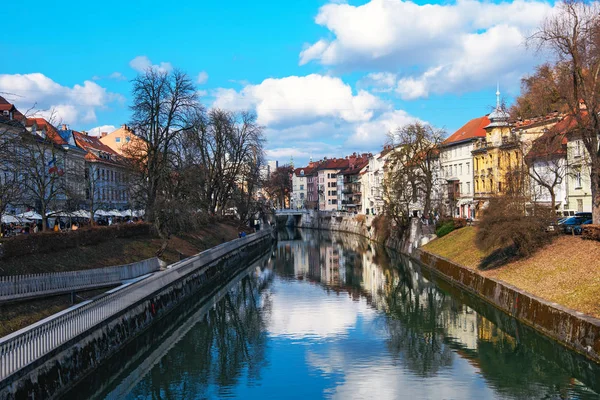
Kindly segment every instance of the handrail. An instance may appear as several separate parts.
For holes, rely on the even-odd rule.
[[[158,258],[155,257],[124,265],[99,268],[86,270],[24,275],[8,276],[0,277],[0,302],[18,300],[61,293],[89,288],[105,286],[131,279],[157,271],[160,267]]]
[[[173,264],[170,268],[92,302],[84,303],[63,312],[56,314],[34,324],[6,336],[0,339],[0,380],[3,380],[36,360],[112,316],[172,283],[191,272],[190,267],[201,267],[241,247],[271,234],[271,230],[262,230],[257,233],[218,245],[197,255]]]

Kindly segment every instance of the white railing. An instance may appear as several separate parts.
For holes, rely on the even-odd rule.
[[[257,233],[225,243],[182,261],[171,265],[169,269],[159,272],[148,278],[132,284],[122,289],[111,293],[95,301],[88,301],[45,319],[0,339],[0,381],[6,378],[48,353],[101,323],[110,317],[124,310],[150,295],[160,290],[193,271],[241,247],[271,234],[271,230],[262,230]]]
[[[160,267],[158,259],[156,257],[138,262],[125,265],[77,271],[11,276],[0,277],[0,301],[11,301],[81,290],[89,288],[100,287],[118,283],[157,271]]]

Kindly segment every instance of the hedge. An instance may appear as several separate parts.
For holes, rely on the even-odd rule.
[[[151,224],[143,223],[136,223],[134,224],[121,224],[109,226],[97,226],[66,232],[44,232],[5,239],[0,243],[0,259],[4,259],[8,258],[40,253],[48,253],[81,246],[92,245],[118,238],[126,238],[138,236],[145,236],[149,235],[153,232]]]
[[[582,237],[583,239],[600,241],[600,225],[582,225]]]
[[[438,237],[442,237],[455,230],[454,222],[450,221],[443,224],[436,230],[436,234]]]

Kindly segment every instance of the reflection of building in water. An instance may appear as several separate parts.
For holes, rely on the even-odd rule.
[[[506,343],[512,347],[516,347],[516,339],[512,336],[504,332],[500,329],[494,323],[482,316],[478,314],[478,337],[480,340],[490,342],[496,344],[500,342]]]
[[[338,285],[340,284],[340,278],[339,274],[340,260],[339,256],[340,252],[339,245],[335,244],[327,243],[326,245],[322,245],[320,249],[320,253],[322,262],[321,267],[321,280],[326,283]]]
[[[293,256],[294,276],[303,276],[309,274],[309,256],[308,247],[304,245],[304,243],[300,241],[293,241],[290,246]]]
[[[479,336],[478,321],[480,318],[476,312],[466,305],[460,304],[457,309],[452,309],[455,307],[445,307],[440,314],[440,318],[443,322],[447,335],[460,345],[471,350],[477,350],[477,344]]]
[[[388,311],[389,309],[386,297],[389,293],[389,289],[393,287],[393,283],[394,279],[391,275],[387,276],[383,269],[374,261],[377,250],[370,248],[362,254],[362,288],[371,294],[371,301],[373,306],[380,310]]]

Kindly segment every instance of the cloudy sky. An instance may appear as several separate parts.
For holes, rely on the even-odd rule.
[[[519,80],[545,58],[525,46],[525,38],[534,32],[554,4],[541,1],[483,2],[464,0],[434,3],[394,0],[346,1],[304,0],[295,2],[230,0],[226,2],[184,1],[171,8],[163,2],[145,2],[143,8],[131,2],[77,3],[66,5],[32,0],[27,5],[47,22],[39,24],[19,18],[5,19],[0,44],[4,52],[0,60],[0,93],[23,109],[54,110],[60,118],[77,130],[106,131],[129,121],[130,80],[149,66],[167,71],[177,66],[194,78],[205,106],[257,111],[258,122],[266,128],[268,158],[288,162],[293,155],[296,164],[306,162],[309,157],[340,156],[356,151],[378,151],[389,130],[419,119],[452,132],[469,120],[487,113],[495,103],[496,82],[509,103],[519,91]]]

